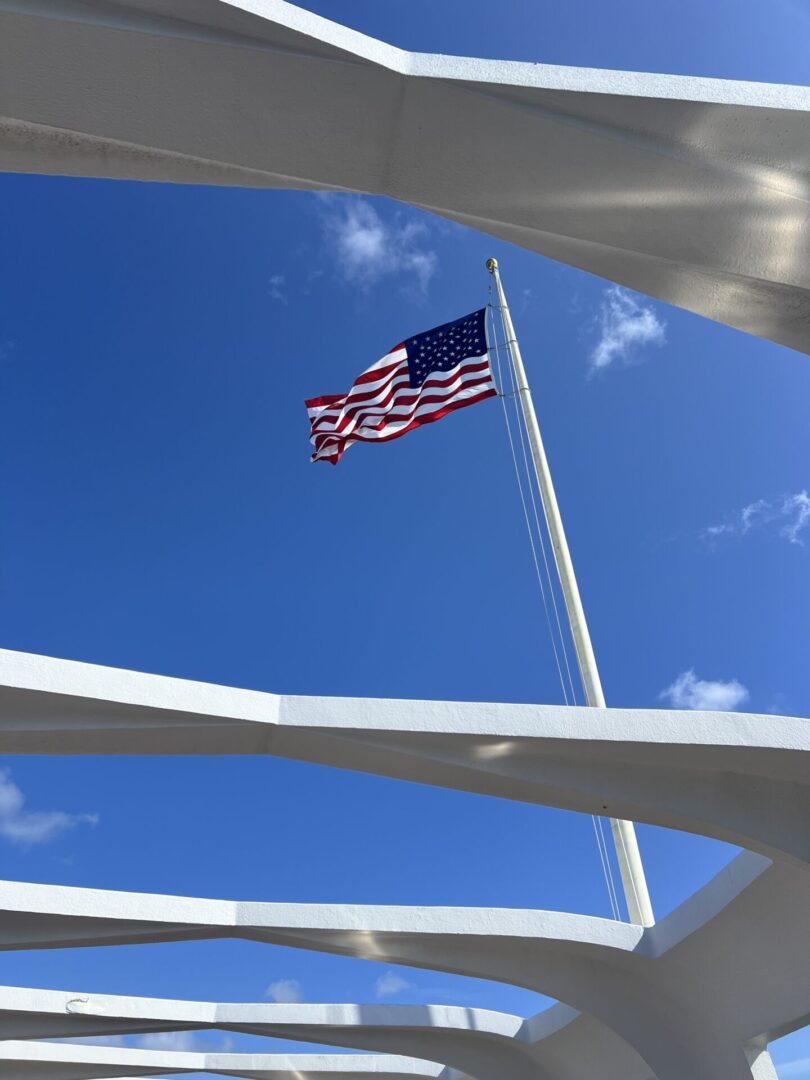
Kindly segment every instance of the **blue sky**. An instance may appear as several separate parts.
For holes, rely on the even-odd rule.
[[[9,648],[275,691],[510,701],[560,701],[498,401],[488,401],[384,447],[354,447],[337,468],[310,465],[304,397],[346,390],[355,376],[401,339],[487,302],[486,256],[500,260],[549,452],[609,703],[631,706],[715,704],[802,716],[810,709],[805,627],[810,591],[809,359],[385,200],[41,178],[0,175],[0,410],[0,644]],[[98,887],[273,900],[527,906],[609,914],[589,818],[269,759],[15,759],[0,773],[0,877]],[[405,5],[333,0],[308,7],[405,47],[564,63],[806,83],[808,11],[801,3],[738,0],[539,4],[504,0],[496,5],[415,0]],[[528,1015],[543,1006],[539,996],[499,985],[245,943],[225,942],[5,955],[2,982],[75,990],[231,999],[378,1000],[479,1005]],[[639,834],[657,914],[663,915],[727,861],[734,849],[703,839],[642,827]],[[810,1039],[801,1033],[773,1047],[783,1077],[810,1078]]]

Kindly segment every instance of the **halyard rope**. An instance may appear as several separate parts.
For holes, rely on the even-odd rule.
[[[521,407],[517,400],[518,390],[510,354],[507,363],[510,374],[511,392],[505,392],[500,355],[503,349],[508,349],[502,311],[492,300],[492,286],[488,306],[491,331],[490,354],[494,355],[497,372],[498,394],[500,398],[518,489],[547,627],[565,705],[577,703],[568,655],[546,549],[525,441]],[[613,918],[619,920],[621,915],[607,841],[604,834],[602,818],[592,814],[594,833]],[[507,396],[513,400],[516,411],[516,421],[536,531],[532,527],[506,401]],[[539,544],[557,631],[555,635],[537,550]],[[494,313],[497,308],[501,315],[501,341],[498,337]],[[567,674],[568,686],[563,674],[563,665]],[[560,652],[564,658],[561,665]]]

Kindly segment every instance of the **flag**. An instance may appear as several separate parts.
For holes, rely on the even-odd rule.
[[[407,339],[362,373],[345,395],[328,395],[306,400],[311,426],[311,441],[314,446],[313,461],[324,460],[336,464],[346,449],[357,442],[385,442],[401,436],[419,426],[436,421],[454,410],[476,403],[497,393],[489,364],[485,322],[486,308]]]

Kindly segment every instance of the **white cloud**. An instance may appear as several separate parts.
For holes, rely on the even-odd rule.
[[[748,699],[750,693],[745,686],[735,679],[727,681],[718,680],[714,681],[698,679],[692,669],[680,674],[669,687],[658,696],[668,701],[673,708],[684,709],[726,711],[732,710]]]
[[[89,1036],[73,1039],[63,1039],[45,1040],[70,1044],[107,1046],[114,1047],[127,1047],[127,1038],[120,1035],[112,1035],[102,1036]]]
[[[265,996],[278,1003],[299,1003],[303,1001],[303,995],[302,988],[299,982],[292,979],[275,981],[268,986],[265,992]]]
[[[412,984],[393,971],[387,971],[375,981],[375,992],[378,999],[395,996],[407,990],[412,988]]]
[[[210,1034],[191,1031],[149,1033],[136,1036],[111,1035],[107,1036],[88,1036],[72,1039],[57,1039],[49,1041],[71,1044],[90,1045],[184,1052],[201,1052],[206,1051],[227,1053],[233,1049],[233,1039],[226,1035],[222,1039],[213,1041]]]
[[[95,814],[70,814],[63,811],[29,811],[25,809],[25,797],[19,787],[12,781],[9,769],[0,769],[0,837],[24,847],[49,842],[62,833],[80,824],[97,824],[99,819]]]
[[[724,522],[710,526],[702,531],[701,535],[704,540],[714,544],[724,537],[741,537],[757,529],[772,527],[780,537],[794,544],[803,545],[802,533],[810,526],[810,494],[804,489],[796,493],[783,495],[773,499],[759,499],[745,506]]]
[[[137,1038],[137,1046],[142,1049],[188,1052],[198,1051],[205,1046],[196,1033],[185,1031],[161,1032],[146,1034]]]
[[[592,373],[607,368],[616,361],[627,361],[635,350],[646,345],[662,346],[666,341],[665,322],[659,318],[652,306],[646,303],[635,293],[616,285],[605,288],[599,314],[600,338],[590,354],[590,368]]]
[[[366,290],[384,277],[400,274],[410,275],[415,279],[420,291],[425,292],[437,266],[436,252],[426,247],[424,242],[428,231],[424,223],[407,216],[404,211],[396,211],[386,220],[371,202],[355,197],[330,195],[322,197],[324,229],[341,274],[350,283]]]
[[[279,302],[286,304],[287,300],[286,278],[284,274],[273,274],[268,281],[268,293],[271,298]]]
[[[803,491],[784,497],[781,508],[782,517],[786,519],[780,530],[780,535],[787,539],[792,543],[802,544],[799,535],[810,523],[810,497],[805,489]]]

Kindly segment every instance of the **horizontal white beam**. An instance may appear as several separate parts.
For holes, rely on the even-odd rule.
[[[810,861],[810,723],[802,719],[751,714],[416,701],[280,696],[0,650],[0,754],[270,754],[495,796],[639,821],[707,835],[806,866]]]
[[[588,1016],[558,1004],[527,1020],[482,1009],[440,1006],[376,1005],[243,1004],[177,1001],[0,986],[0,1039],[41,1039],[136,1035],[152,1032],[184,1032],[213,1029],[410,1056],[440,1062],[478,1080],[523,1080],[528,1074],[537,1080],[592,1080],[597,1062],[601,1080],[652,1080],[648,1066],[621,1038]]]
[[[19,1041],[0,1042],[0,1070],[13,1069],[14,1080],[98,1080],[114,1073],[120,1077],[151,1076],[168,1073],[177,1074],[202,1072],[258,1080],[353,1080],[366,1076],[381,1080],[434,1080],[442,1075],[442,1066],[412,1059],[385,1055],[358,1055],[344,1054],[320,1055],[244,1054],[131,1049],[127,1048]]]

